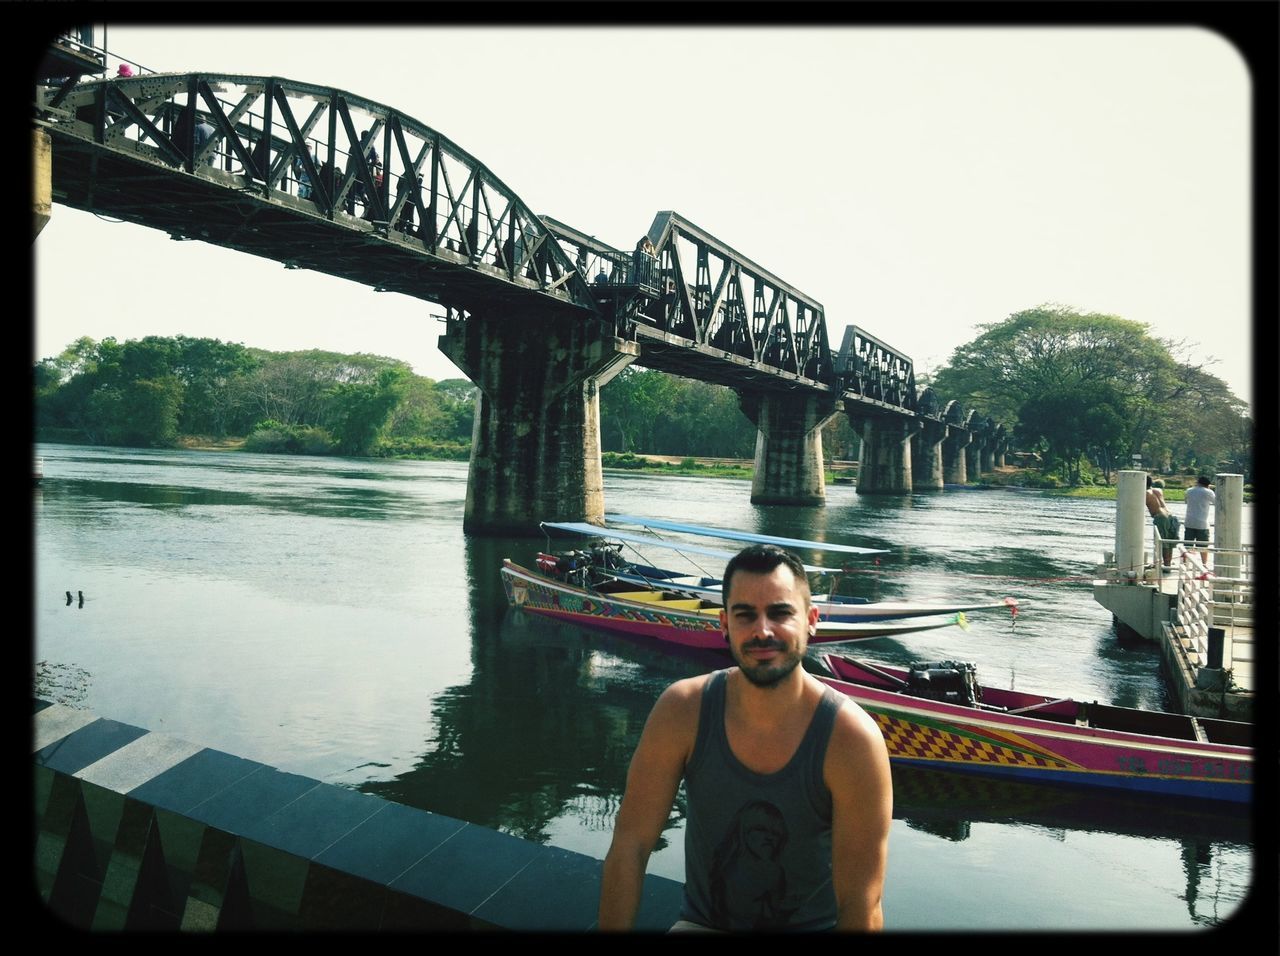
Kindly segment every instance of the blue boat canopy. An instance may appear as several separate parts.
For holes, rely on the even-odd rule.
[[[565,531],[590,537],[605,538],[647,545],[729,560],[736,552],[717,549],[665,539],[639,533],[604,527],[584,522],[542,522],[541,527]],[[807,572],[818,574],[830,574],[843,570],[838,568],[804,565]]]
[[[815,550],[854,554],[887,554],[888,550],[830,543],[804,539],[797,539],[752,533],[621,514],[606,514],[606,521],[638,525],[644,527],[753,543],[773,544],[783,547],[797,547]]]

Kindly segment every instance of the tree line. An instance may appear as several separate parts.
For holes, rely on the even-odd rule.
[[[151,336],[123,342],[82,338],[34,367],[37,437],[43,440],[154,447],[173,446],[181,436],[244,438],[248,450],[325,454],[467,458],[475,405],[475,387],[465,378],[437,381],[416,375],[405,362],[381,356],[318,351],[272,352],[206,338]],[[1152,337],[1143,323],[1046,304],[985,325],[932,376],[918,375],[918,384],[1007,425],[1014,449],[1038,454],[1043,471],[1074,485],[1094,478],[1109,484],[1115,471],[1138,462],[1146,469],[1211,473],[1224,465],[1252,477],[1253,427],[1246,404],[1190,356],[1186,344]],[[730,388],[631,365],[600,390],[600,430],[602,451],[687,457],[753,458],[757,432]],[[857,461],[861,445],[846,416],[839,413],[823,428],[825,458]]]
[[[381,356],[320,351],[272,352],[206,338],[148,336],[140,340],[79,338],[56,357],[41,359],[34,367],[37,438],[142,447],[172,447],[181,436],[245,438],[249,450],[351,455],[398,454],[464,458],[469,448],[474,400],[472,384],[466,379],[436,381],[414,374],[406,362]]]
[[[1252,478],[1253,426],[1247,402],[1234,395],[1223,381],[1206,370],[1208,361],[1195,361],[1188,343],[1151,336],[1147,325],[1112,315],[1082,312],[1060,305],[1047,304],[1012,314],[1003,321],[978,326],[979,336],[956,350],[929,383],[944,400],[954,399],[1011,426],[1015,448],[1041,454],[1043,472],[1059,474],[1066,483],[1079,484],[1092,474],[1109,484],[1115,471],[1138,463],[1144,470],[1212,474],[1222,466]]]
[[[37,439],[144,447],[173,447],[181,437],[244,438],[247,450],[290,453],[465,458],[469,453],[475,402],[475,387],[465,378],[437,381],[414,374],[404,361],[368,354],[348,355],[322,351],[272,352],[206,338],[152,336],[124,342],[81,337],[57,356],[40,360],[34,367]],[[644,454],[751,459],[755,453],[756,429],[739,408],[736,394],[728,388],[632,367],[601,389],[601,444],[603,450]],[[856,458],[857,439],[843,418],[828,425],[827,457]]]

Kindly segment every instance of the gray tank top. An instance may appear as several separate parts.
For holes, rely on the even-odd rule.
[[[723,930],[826,930],[836,926],[836,903],[831,880],[831,798],[823,780],[823,763],[842,695],[828,686],[795,754],[785,767],[774,773],[760,775],[745,766],[732,754],[725,731],[726,669],[711,673],[703,691],[696,742],[685,772],[687,815],[685,837],[686,883],[681,918]]]

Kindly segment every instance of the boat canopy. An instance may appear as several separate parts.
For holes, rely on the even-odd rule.
[[[604,527],[584,522],[542,522],[542,527],[564,531],[591,537],[603,538],[653,546],[728,560],[735,556],[735,552],[669,540],[639,533]],[[829,574],[838,572],[843,569],[805,565],[805,570],[810,573],[821,574]]]
[[[808,549],[853,554],[887,554],[889,550],[846,545],[803,539],[797,539],[767,535],[621,514],[606,514],[606,521],[639,525],[650,528],[753,543],[773,544],[784,547],[799,547]]]

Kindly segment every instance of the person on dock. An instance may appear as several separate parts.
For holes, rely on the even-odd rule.
[[[735,666],[672,683],[655,703],[634,753],[602,878],[598,925],[601,931],[628,930],[634,924],[649,856],[665,828],[682,779],[686,787],[685,892],[680,918],[671,930],[878,930],[883,927],[882,896],[892,812],[892,787],[886,743],[875,721],[853,701],[817,680],[800,665],[818,620],[803,564],[792,553],[770,545],[753,545],[736,554],[724,572],[721,624]]]
[[[1173,544],[1179,537],[1178,519],[1169,511],[1163,495],[1163,481],[1158,479],[1153,482],[1149,474],[1146,478],[1146,505],[1161,539],[1162,565],[1165,570],[1169,570],[1172,556]]]
[[[1208,475],[1200,475],[1197,479],[1197,484],[1185,493],[1184,539],[1187,544],[1198,542],[1206,545],[1200,549],[1202,563],[1207,566],[1210,516],[1216,506],[1216,496]]]

